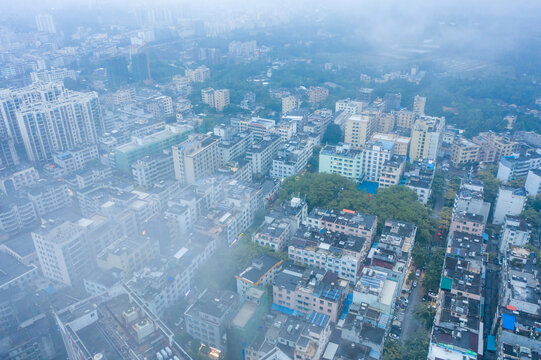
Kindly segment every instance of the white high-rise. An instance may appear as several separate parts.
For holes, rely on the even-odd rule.
[[[88,268],[88,252],[86,248],[86,235],[84,227],[74,223],[66,222],[59,225],[46,226],[35,232],[31,233],[42,271],[45,277],[56,282],[70,286],[80,281]]]
[[[38,83],[25,88],[12,91],[7,90],[0,92],[0,117],[1,125],[0,132],[5,134],[24,146],[29,160],[36,163],[51,161],[55,153],[97,143],[98,137],[102,130],[102,125],[97,94],[93,92],[87,93],[76,92],[65,89],[61,83],[49,84],[42,84]]]
[[[41,32],[52,33],[56,33],[56,30],[53,18],[50,14],[39,14],[35,16],[35,18],[36,26],[38,31]]]

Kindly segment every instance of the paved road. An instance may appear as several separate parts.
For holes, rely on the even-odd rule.
[[[417,287],[413,289],[408,299],[409,302],[404,315],[404,320],[402,326],[402,332],[400,338],[403,343],[412,335],[416,332],[418,328],[423,325],[415,318],[414,313],[416,306],[421,303],[421,300],[425,292],[424,288],[422,286],[422,279],[419,279]]]

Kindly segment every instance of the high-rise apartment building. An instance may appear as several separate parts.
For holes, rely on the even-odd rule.
[[[408,130],[408,131],[412,129],[415,122],[415,113],[411,111],[403,109],[401,110],[393,113],[395,116],[395,126],[397,129],[404,130]]]
[[[425,115],[425,111],[426,97],[422,97],[418,95],[417,94],[414,98],[413,109],[413,113],[418,116],[421,116]]]
[[[363,113],[359,115],[353,115],[349,117],[346,121],[345,132],[345,143],[350,144],[354,148],[362,148],[370,138],[375,131],[376,125],[376,114],[368,113]]]
[[[36,163],[41,163],[52,160],[54,153],[74,149],[78,147],[90,145],[97,143],[102,124],[97,94],[74,92],[67,90],[63,90],[54,101],[37,102],[21,108],[15,113],[19,131],[29,160]]]
[[[287,96],[282,98],[282,113],[285,114],[298,109],[300,104],[299,100],[294,96]]]
[[[219,89],[214,92],[214,106],[217,111],[223,111],[224,107],[228,106],[230,103],[230,93],[229,89]]]
[[[205,103],[211,107],[216,109],[217,111],[221,111],[230,104],[230,93],[229,89],[225,89],[215,90],[212,88],[206,88],[201,90],[201,94],[202,102]]]
[[[329,90],[327,88],[323,87],[317,87],[311,86],[308,91],[309,102],[312,104],[316,104],[325,100],[326,100],[329,94]]]
[[[465,164],[470,163],[477,161],[479,153],[480,146],[462,137],[458,137],[454,142],[451,148],[451,162],[453,166],[457,167]]]
[[[191,82],[204,82],[210,78],[210,69],[207,67],[203,65],[193,70],[189,69],[185,69],[185,75],[190,81]]]
[[[438,152],[441,145],[443,132],[445,127],[445,119],[443,118],[423,116],[416,120],[412,133],[409,157],[411,161],[420,159],[435,160],[437,157]]]
[[[37,29],[40,32],[52,33],[56,33],[56,29],[55,24],[53,18],[50,14],[39,14],[35,16],[35,21]]]
[[[151,155],[138,159],[132,166],[132,173],[135,181],[140,185],[146,187],[151,187],[163,180],[173,177],[174,173],[172,156],[169,154],[162,153],[160,154]]]
[[[88,269],[88,255],[86,244],[85,228],[77,224],[69,222],[65,222],[61,224],[55,224],[44,226],[37,231],[31,233],[42,271],[44,276],[49,279],[68,286],[72,286],[79,281]]]
[[[384,96],[384,110],[385,112],[398,111],[400,110],[401,102],[401,94],[399,93],[386,93]]]
[[[175,177],[184,184],[192,184],[201,179],[214,173],[220,163],[220,159],[218,147],[218,139],[209,134],[195,134],[190,136],[187,140],[178,145],[172,147],[173,158]]]

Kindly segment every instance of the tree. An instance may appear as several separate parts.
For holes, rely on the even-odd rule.
[[[436,309],[431,306],[430,306],[425,303],[422,303],[417,305],[414,311],[414,315],[416,319],[422,322],[428,331],[431,327],[433,323],[435,314],[436,313]]]
[[[422,329],[418,329],[417,332],[407,339],[404,345],[404,354],[403,359],[408,360],[424,360],[427,358],[430,335],[426,330]]]
[[[488,166],[484,169],[479,171],[477,175],[479,179],[483,182],[484,187],[483,191],[484,195],[484,200],[494,205],[498,193],[499,187],[501,183],[495,176],[497,170],[495,166]]]
[[[444,259],[444,249],[440,248],[433,248],[428,264],[426,268],[425,275],[423,282],[424,287],[428,290],[436,290],[440,287],[441,273],[443,265]]]
[[[327,143],[333,145],[335,145],[341,142],[343,142],[343,136],[342,131],[339,125],[332,123],[328,125],[325,133],[322,140],[322,143]]]
[[[399,360],[403,359],[402,354],[402,346],[400,342],[395,340],[387,339],[384,344],[383,355],[383,360]]]

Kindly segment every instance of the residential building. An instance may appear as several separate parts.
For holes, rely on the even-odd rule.
[[[362,112],[363,108],[368,103],[364,103],[361,101],[354,101],[348,98],[349,99],[340,100],[336,102],[335,107],[335,112],[343,111],[345,113],[352,115],[359,114]]]
[[[169,96],[158,96],[151,98],[147,105],[147,110],[153,115],[154,119],[159,120],[164,120],[173,116],[174,115],[172,98]]]
[[[524,188],[515,188],[507,186],[501,185],[499,189],[498,194],[495,205],[493,216],[493,224],[503,224],[505,219],[505,215],[517,216],[521,214],[524,208],[527,196]]]
[[[335,232],[327,231],[321,232],[318,230],[302,226],[292,237],[288,244],[288,258],[298,264],[315,267],[326,270],[335,272],[340,277],[354,283],[358,280],[358,272],[370,246],[370,238],[351,235],[340,232]]]
[[[268,172],[272,165],[272,163],[282,143],[280,135],[265,135],[260,141],[256,141],[247,151],[246,158],[251,161],[253,174],[257,174],[264,175]]]
[[[323,228],[327,231],[341,233],[347,235],[353,235],[359,237],[364,237],[372,240],[376,234],[377,222],[377,216],[367,214],[357,213],[351,210],[343,209],[345,210],[340,211],[318,208],[313,208],[308,215],[304,224],[311,228],[319,230]]]
[[[348,282],[330,270],[324,270],[311,267],[305,268],[295,266],[291,266],[284,269],[276,275],[273,285],[273,307],[279,311],[293,315],[310,317],[313,315],[321,314],[324,322],[336,322],[341,313],[342,307],[348,291]]]
[[[276,120],[266,119],[257,117],[253,117],[249,119],[231,119],[231,125],[236,126],[239,132],[250,131],[253,135],[254,141],[263,139],[262,138],[266,135],[270,134],[272,130],[276,125]]]
[[[228,325],[233,312],[237,308],[239,299],[237,294],[227,290],[221,293],[210,290],[205,290],[198,298],[196,302],[188,307],[184,314],[185,326],[187,333],[204,344],[213,348],[223,350],[227,347],[225,341]]]
[[[451,164],[455,167],[459,167],[465,164],[472,163],[478,161],[480,146],[462,137],[458,137],[460,138],[455,139],[451,147]]]
[[[391,113],[382,113],[377,119],[377,124],[376,131],[380,133],[389,133],[393,131],[395,127],[395,115]]]
[[[426,97],[422,97],[418,95],[417,94],[414,98],[413,107],[413,113],[418,116],[423,116],[425,115],[425,111]]]
[[[399,129],[406,131],[409,131],[413,129],[416,118],[416,114],[413,112],[405,109],[401,109],[401,110],[395,112],[391,112],[395,115],[395,126],[398,130]]]
[[[363,112],[362,114],[358,115],[353,115],[349,117],[346,121],[345,132],[345,143],[350,145],[354,148],[362,148],[371,137],[374,132],[375,132],[377,119],[376,114]]]
[[[150,155],[158,154],[187,139],[189,134],[193,131],[193,127],[188,125],[176,124],[169,124],[163,129],[139,136],[132,136],[131,142],[118,146],[114,150],[114,163],[117,169],[127,174],[131,174],[131,165],[138,159]]]
[[[46,13],[42,13],[35,16],[35,21],[37,29],[40,32],[49,33],[53,34],[56,33],[56,29],[54,21],[52,15]]]
[[[39,182],[28,190],[27,195],[34,205],[38,216],[42,217],[47,214],[53,211],[67,207],[71,204],[72,200],[69,194],[69,190],[67,184],[62,181],[52,181],[40,180]]]
[[[357,95],[357,99],[362,102],[368,103],[368,104],[372,102],[373,98],[373,93],[374,89],[368,88],[360,88]]]
[[[519,151],[520,143],[515,141],[510,140],[507,136],[496,134],[490,131],[482,133],[472,139],[472,141],[480,146],[479,157],[479,162],[498,162],[502,157],[516,155]]]
[[[303,170],[306,166],[313,153],[313,142],[310,140],[307,141],[298,139],[292,139],[283,145],[281,149],[277,151],[277,156],[273,159],[270,171],[270,177],[282,179],[296,174]]]
[[[216,90],[214,93],[214,107],[215,107],[217,111],[223,111],[224,108],[230,104],[230,93],[229,89],[219,89],[221,90]]]
[[[151,187],[155,184],[167,179],[173,178],[174,174],[173,159],[171,154],[161,153],[163,154],[158,154],[146,156],[139,159],[134,163],[132,165],[132,174],[136,182],[140,185],[146,187]]]
[[[35,225],[38,221],[38,215],[31,200],[27,198],[9,196],[0,196],[0,230],[1,230],[7,233],[16,233]]]
[[[7,170],[0,172],[0,189],[6,194],[15,192],[25,187],[29,187],[35,185],[38,181],[40,177],[38,171],[34,167],[21,165],[20,167],[15,168]]]
[[[118,239],[97,254],[96,261],[98,267],[105,271],[115,269],[121,271],[126,278],[130,278],[134,272],[140,270],[155,257],[158,255],[159,245],[156,241],[151,241],[149,237],[138,236],[131,238],[125,238]]]
[[[416,192],[419,201],[424,204],[427,204],[431,194],[435,168],[434,163],[430,160],[417,160],[412,163],[408,172],[404,174],[406,186]]]
[[[390,142],[394,143],[394,155],[408,156],[409,151],[409,147],[411,139],[408,137],[403,136],[393,133],[374,133],[371,138],[372,141]]]
[[[177,180],[184,184],[191,184],[201,179],[214,173],[219,165],[218,140],[209,133],[207,134],[198,134],[190,135],[186,141],[172,147],[173,160],[175,176]]]
[[[32,236],[38,257],[41,269],[45,277],[60,284],[70,286],[74,285],[80,282],[88,270],[89,261],[87,249],[85,229],[81,226],[77,224],[69,222],[65,222],[61,224],[49,224],[32,233]]]
[[[529,242],[531,234],[531,226],[523,218],[516,216],[511,216],[507,215],[509,216],[505,216],[503,225],[501,230],[500,239],[500,253],[504,254],[508,251],[513,247],[522,247],[526,246]]]
[[[445,125],[445,118],[430,117],[424,116],[417,119],[415,122],[412,132],[409,157],[411,161],[421,159],[432,160],[436,160],[441,145],[443,132]]]
[[[294,96],[286,96],[281,99],[282,105],[282,114],[286,114],[299,109],[300,105],[300,102],[298,98]]]
[[[453,212],[453,214],[449,230],[450,233],[457,231],[479,236],[483,235],[485,224],[485,220],[482,215],[465,212]]]
[[[400,184],[404,171],[406,162],[406,157],[401,155],[392,155],[389,159],[385,160],[381,169],[377,180],[380,188],[384,188]]]
[[[94,144],[98,142],[98,136],[102,131],[101,115],[99,109],[98,97],[96,93],[84,93],[72,91],[62,88],[56,97],[40,102],[29,103],[25,106],[21,106],[16,110],[15,115],[17,126],[29,160],[35,163],[43,163],[52,160],[54,153]],[[46,89],[40,89],[37,91],[46,91]]]
[[[453,209],[453,213],[465,212],[467,213],[481,215],[483,218],[483,222],[486,224],[488,220],[490,209],[490,203],[484,201],[484,190],[483,183],[478,180],[472,180],[466,179],[463,180],[460,188],[455,198]]]
[[[252,241],[262,246],[269,247],[277,251],[283,250],[291,236],[296,230],[293,228],[289,219],[278,214],[272,214],[265,217],[264,221],[254,235]]]
[[[399,111],[401,106],[401,94],[399,93],[386,93],[383,98],[384,104],[384,112],[389,113],[392,111]]]
[[[541,169],[532,169],[534,170],[529,170],[528,173],[525,184],[525,188],[529,196],[535,196],[541,193]]]
[[[234,159],[236,159],[244,155],[253,143],[253,133],[249,131],[243,131],[229,137],[222,137],[218,144],[218,148],[220,156],[220,161],[222,165]],[[215,136],[216,134],[216,127],[215,129]]]
[[[193,70],[189,69],[185,69],[185,75],[190,81],[191,82],[203,82],[207,81],[210,77],[210,72],[209,68],[203,65]]]
[[[329,90],[327,88],[323,87],[319,87],[310,86],[308,90],[308,94],[309,102],[312,104],[316,104],[326,100],[329,94]]]
[[[497,179],[505,183],[509,182],[509,181],[521,178],[527,178],[529,171],[539,169],[541,168],[541,154],[535,153],[529,155],[514,157],[516,156],[506,156],[501,158],[499,162],[498,170],[497,175]]]
[[[250,288],[257,287],[264,288],[267,286],[272,284],[278,272],[281,272],[283,260],[267,254],[263,254],[253,259],[251,265],[249,266],[238,275],[234,275],[237,281],[237,293],[243,298],[245,298],[247,292]]]
[[[130,357],[140,358],[165,354],[166,357],[172,358],[187,357],[187,352],[175,342],[173,333],[154,313],[144,306],[137,295],[123,288],[116,295],[109,295],[93,296],[53,313],[57,327],[62,338],[69,359],[93,359],[100,356],[104,359],[126,359]]]
[[[92,145],[83,147],[64,152],[53,154],[53,160],[55,164],[63,169],[68,173],[74,172],[78,170],[84,169],[87,163],[91,161],[99,158],[99,154],[97,145]]]

